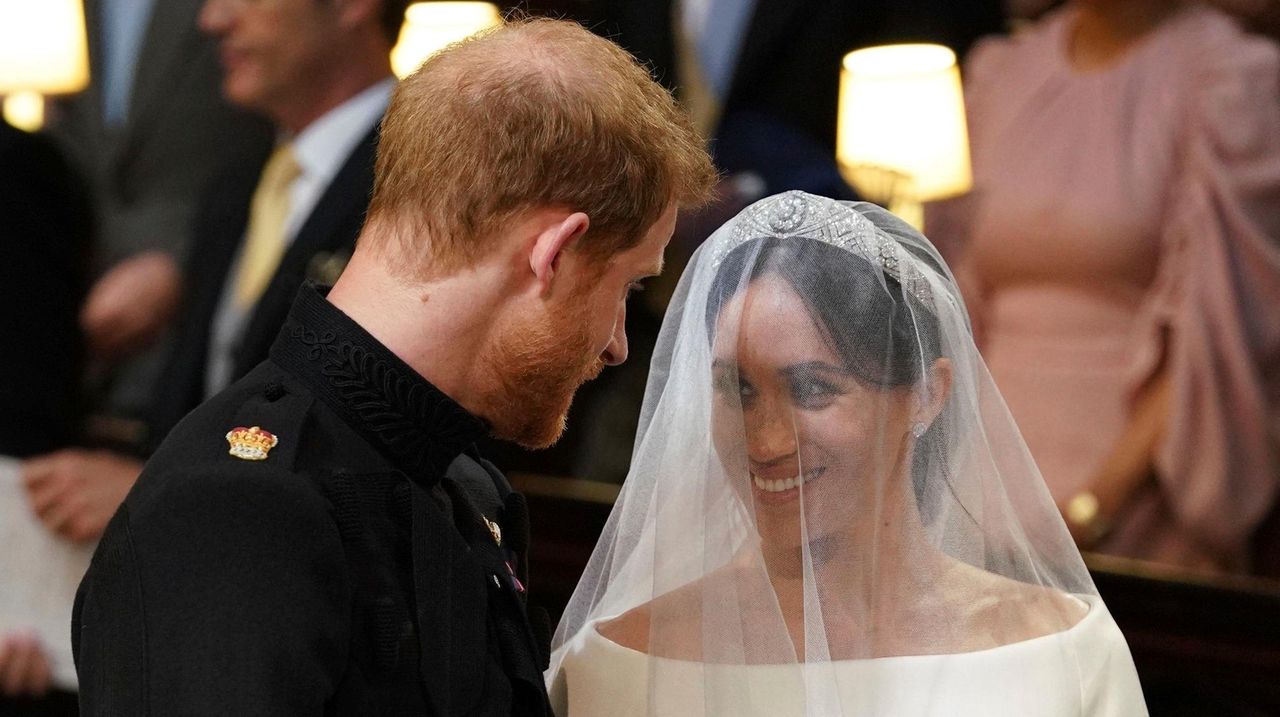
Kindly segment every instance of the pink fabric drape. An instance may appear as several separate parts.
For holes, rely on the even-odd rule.
[[[955,264],[984,351],[1054,495],[1061,500],[1082,489],[1128,419],[1134,393],[1164,355],[1174,388],[1173,406],[1156,457],[1158,483],[1135,498],[1102,548],[1107,552],[1204,568],[1245,568],[1249,536],[1277,499],[1280,410],[1280,49],[1265,40],[1246,36],[1218,12],[1193,6],[1163,24],[1110,67],[1082,74],[1069,66],[1064,53],[1074,10],[1068,6],[1016,38],[989,41],[976,48],[966,69],[976,188],[967,198],[930,208],[927,229]]]

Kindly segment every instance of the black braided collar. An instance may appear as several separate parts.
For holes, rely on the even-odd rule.
[[[435,483],[454,459],[488,432],[488,423],[473,415],[415,371],[324,298],[327,290],[307,283],[299,292],[287,319],[269,353],[272,360],[306,384],[339,415],[415,480]]]

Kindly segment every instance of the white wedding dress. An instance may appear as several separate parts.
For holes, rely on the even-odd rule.
[[[806,665],[804,669],[834,676],[842,715],[921,717],[1125,717],[1147,714],[1128,647],[1104,604],[1095,597],[1083,596],[1090,608],[1084,619],[1066,631],[972,653],[893,657]],[[701,717],[707,704],[731,706],[732,714],[741,717],[786,717],[806,714],[800,676],[791,665],[718,665],[651,657],[603,638],[593,624],[566,647],[561,668],[550,689],[555,714],[565,717],[639,717],[652,714],[675,717]],[[720,694],[708,696],[706,690],[715,688]]]

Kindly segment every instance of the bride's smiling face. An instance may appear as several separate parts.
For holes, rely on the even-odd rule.
[[[788,548],[842,531],[882,513],[883,501],[905,501],[912,495],[908,474],[910,434],[914,402],[912,386],[876,387],[851,372],[827,331],[789,282],[774,273],[764,273],[726,302],[716,322],[713,371],[715,394],[713,427],[716,450],[744,503],[752,508],[761,538],[769,547]],[[871,349],[887,353],[888,345]]]

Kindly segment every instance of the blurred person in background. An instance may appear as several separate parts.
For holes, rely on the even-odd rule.
[[[1280,184],[1280,49],[1266,40],[1246,35],[1223,13],[1198,3],[1161,0],[1077,0],[1049,13],[1040,22],[1011,39],[993,39],[975,48],[965,73],[975,179],[971,195],[929,208],[928,226],[957,267],[983,352],[1041,470],[1082,548],[1207,570],[1245,570],[1251,566],[1250,538],[1277,496],[1277,407],[1280,402]]]
[[[220,96],[217,45],[195,27],[201,0],[85,0],[85,15],[92,83],[83,93],[55,103],[50,131],[90,183],[96,233],[91,270],[93,282],[80,313],[89,351],[95,435],[126,443],[136,441],[164,353],[163,338],[183,294],[181,266],[193,243],[194,218],[200,195],[222,167],[259,155],[270,143],[270,125]]]
[[[263,360],[304,278],[333,283],[350,255],[370,195],[378,124],[395,84],[388,61],[407,3],[399,0],[265,0],[207,0],[200,10],[200,29],[219,40],[223,67],[222,92],[237,106],[267,115],[276,126],[277,144],[236,163],[212,183],[197,212],[175,340],[149,411],[150,434],[157,443],[188,411]],[[21,472],[32,510],[49,531],[75,542],[96,540],[140,474],[143,460],[133,454],[71,448],[29,458]]]
[[[150,433],[157,443],[188,411],[263,360],[299,286],[309,277],[331,284],[349,257],[371,189],[377,126],[395,83],[388,60],[407,1],[349,0],[334,4],[317,0],[271,0],[249,4],[235,0],[207,0],[200,15],[200,28],[221,41],[224,68],[223,91],[231,102],[271,117],[279,133],[276,147],[231,168],[211,185],[197,217],[176,341],[165,365],[150,410]],[[29,460],[24,472],[33,507],[49,528],[75,541],[97,538],[142,468],[139,458],[109,452],[68,449]]]
[[[1237,18],[1247,30],[1275,39],[1280,39],[1280,0],[1207,0],[1207,4],[1211,5]],[[1063,0],[1005,0],[1006,11],[1012,20],[1028,20],[1037,18],[1042,14],[1061,4]]]
[[[82,405],[79,390],[82,366],[81,333],[78,321],[80,304],[85,292],[85,274],[92,228],[86,187],[54,143],[40,134],[27,134],[0,120],[0,245],[5,246],[5,260],[0,263],[0,373],[0,462],[32,455],[64,445],[78,435]],[[0,714],[15,717],[23,715],[75,715],[74,685],[55,681],[53,665],[37,631],[23,627],[0,626]],[[0,591],[12,591],[19,576],[0,573]],[[24,505],[0,505],[0,522],[7,510],[26,510]],[[22,495],[4,484],[4,495]],[[0,619],[11,623],[13,616],[0,614]],[[6,471],[0,481],[13,479]]]
[[[85,275],[92,230],[86,183],[74,171],[59,148],[44,134],[28,134],[0,120],[0,239],[7,256],[0,264],[0,333],[4,340],[0,355],[0,407],[0,456],[28,457],[65,445],[78,437],[82,403],[79,390],[82,365],[82,338],[77,318],[86,283]]]

